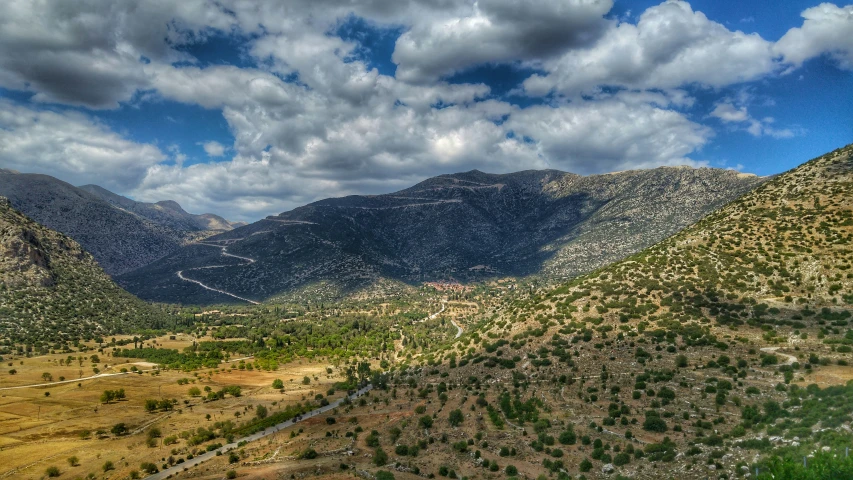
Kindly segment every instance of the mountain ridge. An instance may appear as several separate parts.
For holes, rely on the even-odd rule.
[[[19,173],[3,169],[0,173],[0,194],[8,199],[14,207],[41,224],[70,236],[91,253],[109,275],[119,275],[143,266],[179,248],[183,244],[232,228],[231,224],[220,217],[207,217],[169,210],[165,208],[133,201],[96,186],[77,187],[48,175]],[[213,233],[203,227],[216,225],[224,227]]]
[[[119,277],[121,284],[140,297],[160,301],[216,302],[229,300],[178,279],[175,272],[195,268],[192,279],[243,298],[259,301],[291,293],[304,286],[320,282],[337,285],[331,290],[353,291],[385,278],[416,284],[422,281],[451,279],[467,281],[503,275],[524,276],[541,273],[566,278],[586,272],[657,242],[765,180],[726,170],[706,169],[654,169],[585,177],[554,170],[531,170],[507,174],[487,174],[477,170],[434,177],[397,192],[381,195],[340,197],[320,200],[207,239],[205,243],[227,247],[230,253],[256,260],[249,265],[226,257],[208,246],[190,245],[138,271]],[[663,196],[662,206],[649,207]]]

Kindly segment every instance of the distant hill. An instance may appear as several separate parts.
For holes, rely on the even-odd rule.
[[[476,171],[433,177],[408,189],[385,195],[344,197],[319,201],[210,238],[202,244],[187,246],[142,269],[120,277],[120,283],[141,298],[171,302],[202,303],[248,300],[263,301],[316,284],[318,295],[336,296],[389,279],[415,284],[430,280],[468,281],[492,277],[542,274],[554,278],[569,278],[592,270],[656,243],[762,183],[761,178],[728,170],[684,167],[633,171],[585,177],[552,170],[521,172],[499,175]]]
[[[7,197],[13,206],[41,224],[70,236],[91,253],[109,275],[118,275],[143,266],[176,250],[185,243],[233,228],[233,224],[215,215],[194,215],[184,212],[175,202],[162,202],[155,204],[136,202],[93,185],[78,188],[48,175],[18,173],[8,170],[0,170],[0,195]]]
[[[0,320],[0,345],[62,343],[81,338],[92,338],[129,331],[133,328],[150,327],[162,322],[165,317],[160,311],[134,297],[116,285],[87,252],[73,239],[38,224],[13,208],[7,199],[0,197]]]
[[[154,223],[168,227],[174,230],[190,232],[197,231],[227,231],[246,224],[242,222],[230,222],[220,216],[212,214],[191,214],[187,212],[176,202],[168,200],[155,203],[138,202],[114,193],[96,185],[85,185],[78,188],[86,191],[119,208],[149,220]]]

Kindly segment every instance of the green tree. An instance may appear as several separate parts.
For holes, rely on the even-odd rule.
[[[105,390],[102,394],[100,398],[101,403],[107,404],[111,402],[115,399],[115,395],[113,391],[111,390]]]
[[[255,414],[258,419],[263,419],[267,417],[268,413],[268,411],[266,407],[262,405],[258,405],[255,409]]]
[[[463,423],[464,419],[464,415],[460,409],[454,409],[449,414],[449,421],[451,425],[455,427]]]
[[[663,419],[658,416],[647,416],[643,424],[643,429],[649,431],[662,433],[667,431],[667,427],[666,423]]]
[[[284,387],[283,381],[280,379],[275,379],[272,384],[272,388],[279,390],[283,389]]]
[[[376,473],[376,480],[395,480],[395,478],[394,474],[388,471],[381,470]]]
[[[373,459],[373,463],[377,466],[382,466],[388,463],[388,455],[381,447],[377,447],[374,451]]]

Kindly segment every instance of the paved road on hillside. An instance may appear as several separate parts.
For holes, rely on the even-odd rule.
[[[146,480],[163,480],[170,476],[181,472],[185,469],[191,468],[200,464],[216,456],[216,451],[220,451],[224,454],[233,449],[238,448],[238,443],[243,441],[252,442],[274,434],[282,430],[290,427],[302,420],[319,415],[338,407],[343,403],[344,398],[354,399],[372,390],[373,386],[369,384],[350,396],[341,398],[332,402],[328,405],[317,409],[302,415],[300,420],[289,420],[266,429],[228,444],[216,450],[202,454],[173,467],[145,477]]]
[[[226,291],[209,286],[199,281],[184,276],[183,270],[175,272],[178,278],[184,281],[193,283],[198,285],[205,289],[226,295],[252,304],[259,304],[259,302],[236,295]],[[255,260],[251,258],[235,255],[227,252],[227,246],[217,245],[199,242],[194,245],[202,245],[221,249],[221,255],[234,258],[245,261],[245,265],[254,264]],[[198,267],[187,269],[187,271],[207,269],[223,268],[234,265],[212,265],[208,266]]]
[[[452,319],[450,320],[453,325],[453,326],[457,328],[457,332],[454,338],[458,338],[462,335],[463,331],[463,330],[460,325],[459,325]]]

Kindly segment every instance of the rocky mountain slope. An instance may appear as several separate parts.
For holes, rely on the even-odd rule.
[[[387,195],[343,197],[319,201],[208,239],[202,244],[190,245],[138,271],[120,277],[121,284],[142,298],[172,302],[203,303],[249,300],[260,301],[310,285],[322,284],[329,295],[352,291],[386,278],[415,284],[429,280],[472,280],[500,276],[521,276],[541,273],[562,279],[584,273],[652,245],[760,184],[763,179],[726,170],[683,167],[624,172],[584,177],[552,170],[496,175],[474,171],[432,178],[407,189]]]
[[[24,174],[0,169],[0,195],[7,197],[13,206],[43,225],[68,235],[90,252],[109,275],[118,275],[136,269],[180,248],[185,243],[233,228],[232,224],[218,217],[209,215],[192,215],[185,212],[175,202],[161,202],[157,204],[140,203],[114,194],[97,186],[76,187],[48,175]]]
[[[451,437],[450,444],[475,435],[485,458],[503,466],[510,464],[529,477],[542,469],[601,479],[619,473],[630,478],[734,478],[769,467],[764,455],[773,454],[799,461],[817,451],[842,452],[852,439],[853,385],[849,384],[853,333],[850,327],[853,300],[853,145],[830,153],[775,178],[667,240],[616,263],[553,289],[507,298],[475,324],[466,325],[466,335],[420,360],[431,366],[419,385],[467,385],[464,397],[451,393],[447,403],[467,411],[466,399],[480,397],[464,432],[442,422],[430,434]],[[469,477],[482,463],[447,446],[430,453],[431,459]],[[416,433],[397,440],[407,444],[418,439]],[[511,448],[517,455],[493,454]]]
[[[116,285],[101,269],[90,254],[71,238],[40,225],[13,208],[7,199],[0,197],[0,345],[28,344],[37,348],[60,344],[79,338],[92,338],[155,325],[165,317],[156,309],[137,299]]]
[[[245,222],[231,222],[215,214],[191,214],[187,212],[176,202],[167,200],[153,203],[138,202],[114,193],[96,185],[86,185],[78,187],[98,197],[116,207],[157,224],[162,225],[177,231],[191,232],[200,231],[228,231],[240,226],[244,226]]]

